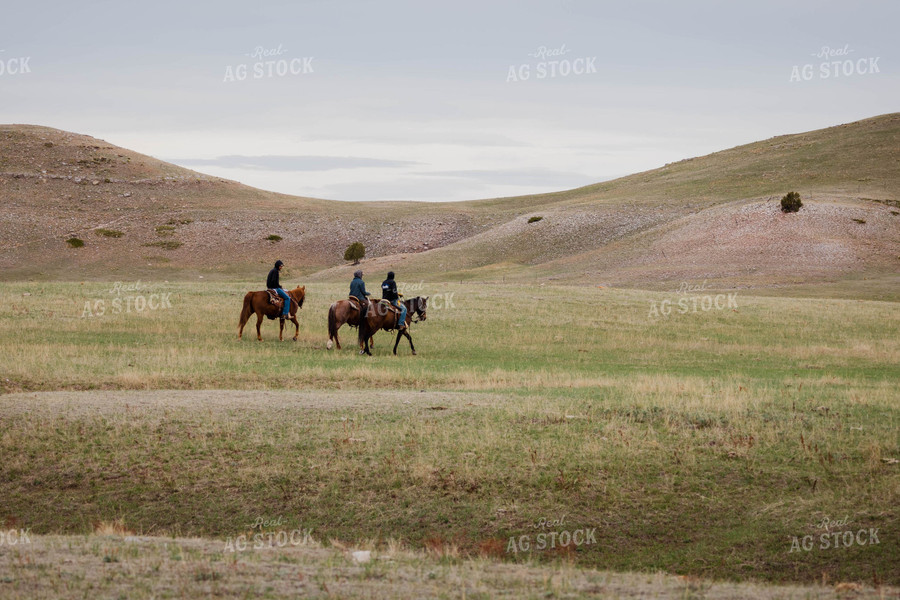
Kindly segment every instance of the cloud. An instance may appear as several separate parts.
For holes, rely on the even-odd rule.
[[[302,171],[322,171],[340,169],[379,168],[397,168],[414,166],[422,163],[411,161],[389,160],[359,157],[313,156],[262,155],[258,156],[228,155],[210,159],[192,158],[183,158],[163,159],[180,166],[187,167],[197,167],[212,166],[226,168],[263,171],[277,171],[281,172]]]
[[[520,185],[546,187],[555,187],[561,189],[567,189],[596,183],[604,178],[592,177],[579,173],[559,171],[547,169],[524,168],[520,169],[463,170],[433,171],[422,173],[422,175],[448,178],[498,185]]]
[[[448,131],[440,129],[432,129],[416,131],[401,131],[402,124],[392,122],[390,129],[386,128],[369,134],[349,133],[345,135],[337,134],[332,131],[320,134],[308,133],[302,137],[307,141],[328,141],[387,144],[412,146],[423,145],[436,145],[478,147],[530,147],[534,144],[501,134],[485,132],[476,132]]]

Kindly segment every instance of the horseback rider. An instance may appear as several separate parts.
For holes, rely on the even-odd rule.
[[[362,278],[364,273],[360,270],[354,271],[354,278],[351,283],[349,295],[358,299],[359,301],[361,312],[361,319],[366,317],[368,306],[368,301],[366,297],[370,295],[370,293],[366,291],[365,284]]]
[[[279,272],[283,268],[284,264],[282,260],[277,260],[274,266],[270,271],[267,278],[267,288],[274,291],[284,300],[282,313],[280,317],[281,319],[285,319],[289,318],[290,306],[290,297],[280,284]]]
[[[407,328],[406,322],[407,308],[404,303],[399,302],[399,297],[403,295],[398,293],[397,285],[395,279],[395,275],[393,271],[387,272],[387,279],[381,284],[382,294],[382,298],[389,301],[392,306],[400,309],[401,313],[398,322],[398,330],[402,331]]]

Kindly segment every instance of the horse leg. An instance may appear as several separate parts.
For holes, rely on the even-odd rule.
[[[261,311],[257,311],[256,313],[257,319],[256,327],[257,333],[257,337],[258,341],[262,341],[260,328],[263,320],[263,316]]]
[[[364,339],[364,344],[361,344],[362,349],[359,354],[365,354],[369,356],[371,356],[370,346],[371,336]]]
[[[279,317],[279,341],[283,341],[283,331],[285,323],[285,321],[283,317]]]
[[[403,333],[398,331],[396,338],[395,344],[393,348],[393,354],[397,356],[397,348],[402,335],[402,334]]]
[[[406,336],[409,341],[412,355],[416,355],[417,354],[414,347],[412,339],[408,332],[408,330],[405,330],[401,332]]]
[[[295,326],[295,334],[291,340],[295,342],[298,341],[299,331],[299,322],[295,315],[291,315],[291,320]]]
[[[341,347],[337,331],[336,330],[334,337],[335,344],[337,349],[339,350],[342,348]]]

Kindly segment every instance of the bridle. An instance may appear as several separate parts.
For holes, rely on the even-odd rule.
[[[419,304],[422,297],[418,297],[411,299],[411,303],[414,307],[414,314],[410,316],[409,320],[411,323],[415,323],[423,321],[427,318],[427,309],[420,309]]]

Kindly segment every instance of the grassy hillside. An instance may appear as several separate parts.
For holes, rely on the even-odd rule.
[[[279,256],[298,272],[324,281],[348,276],[340,257],[350,241],[363,241],[368,249],[367,269],[379,271],[395,266],[408,277],[499,278],[645,287],[664,286],[673,281],[709,279],[738,287],[801,285],[864,278],[891,281],[900,268],[900,115],[892,114],[807,133],[783,136],[680,162],[613,181],[553,194],[455,203],[351,203],[293,197],[258,190],[163,163],[92,138],[34,126],[0,126],[0,225],[5,233],[0,250],[0,276],[6,279],[112,277],[175,278],[258,275]],[[806,208],[785,219],[777,209],[777,199],[789,190],[800,191]],[[85,242],[82,248],[66,244],[72,236]]]

